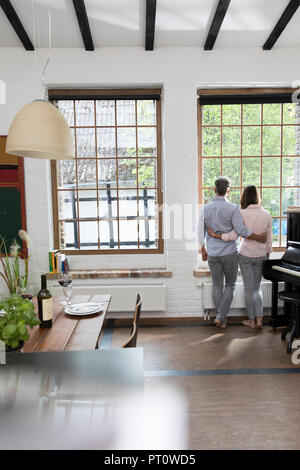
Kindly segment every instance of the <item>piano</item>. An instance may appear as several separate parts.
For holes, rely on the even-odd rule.
[[[300,207],[291,206],[287,210],[287,248],[281,259],[267,260],[263,262],[263,277],[268,280],[272,281],[272,310],[270,324],[274,329],[280,326],[287,326],[291,315],[292,304],[284,303],[283,315],[278,313],[278,282],[285,282],[285,290],[291,291],[300,289]]]

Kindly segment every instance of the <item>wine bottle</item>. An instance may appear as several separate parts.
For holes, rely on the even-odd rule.
[[[38,305],[38,311],[40,322],[40,328],[50,328],[52,325],[53,310],[52,303],[52,296],[50,292],[47,288],[47,283],[46,276],[44,273],[41,277],[41,289],[37,295]]]

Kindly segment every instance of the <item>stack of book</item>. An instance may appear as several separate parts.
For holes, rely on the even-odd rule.
[[[52,250],[54,251],[49,251],[49,272],[52,273],[65,272],[69,271],[69,266],[67,258],[65,254],[60,252],[59,250]]]

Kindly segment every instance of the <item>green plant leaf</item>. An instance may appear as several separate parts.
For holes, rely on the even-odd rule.
[[[19,340],[15,339],[14,339],[9,342],[9,346],[11,346],[11,348],[17,348],[19,344]]]
[[[26,335],[27,331],[26,327],[23,323],[23,325],[18,325],[17,329],[20,336],[22,336]]]
[[[3,333],[2,331],[3,338],[7,338],[8,339],[12,337],[16,334],[17,328],[18,327],[14,324],[7,324],[3,329]]]

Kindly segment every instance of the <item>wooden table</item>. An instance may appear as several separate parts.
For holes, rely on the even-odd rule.
[[[25,343],[23,351],[28,352],[62,351],[79,350],[86,350],[97,349],[99,339],[103,324],[109,305],[111,299],[111,295],[82,295],[72,297],[72,303],[89,302],[87,301],[103,303],[104,305],[103,313],[91,315],[86,317],[75,316],[70,316],[64,313],[63,306],[59,303],[65,299],[62,297],[53,297],[53,321],[52,328],[46,329],[37,326],[30,330],[30,338]],[[34,301],[37,313],[36,298]]]

